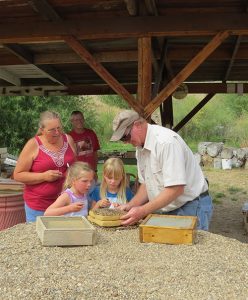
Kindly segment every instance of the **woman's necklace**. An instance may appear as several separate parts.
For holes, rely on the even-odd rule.
[[[64,140],[62,147],[62,148],[56,150],[58,151],[53,151],[49,149],[48,149],[42,144],[39,146],[40,150],[41,150],[49,156],[50,156],[53,161],[57,167],[62,167],[64,164],[64,157],[66,150],[67,152],[68,147],[68,143],[67,141],[65,142]]]

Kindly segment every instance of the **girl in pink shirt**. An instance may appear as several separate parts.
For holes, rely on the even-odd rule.
[[[71,166],[69,167],[64,185],[64,191],[57,199],[54,203],[49,206],[45,212],[45,216],[59,216],[63,215],[68,216],[87,216],[90,208],[95,205],[95,200],[89,203],[87,195],[92,184],[94,179],[94,172],[87,163],[81,162],[76,162]]]

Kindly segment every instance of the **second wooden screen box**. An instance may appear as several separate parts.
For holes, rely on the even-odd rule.
[[[187,244],[192,245],[194,242],[196,234],[197,217],[189,216],[174,216],[170,215],[150,214],[145,219],[139,226],[140,240],[142,242],[147,242],[173,244]]]

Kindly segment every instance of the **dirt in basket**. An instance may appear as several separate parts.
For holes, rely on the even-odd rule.
[[[103,208],[99,208],[97,209],[93,209],[94,213],[98,215],[107,216],[120,216],[126,214],[126,212],[116,209]]]

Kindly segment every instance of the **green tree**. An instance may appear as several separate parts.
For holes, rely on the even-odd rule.
[[[35,97],[25,96],[21,96],[11,97],[7,96],[0,98],[0,108],[1,112],[0,125],[0,147],[7,147],[9,152],[13,154],[17,154],[20,152],[27,140],[34,136],[37,131],[38,127],[39,114],[43,111],[48,110],[52,110],[60,113],[65,132],[70,131],[70,122],[69,118],[72,111],[75,110],[81,110],[85,114],[87,126],[92,127],[96,122],[96,116],[94,108],[89,106],[89,98],[87,97],[65,96]]]
[[[126,101],[118,95],[104,95],[100,96],[101,101],[102,101],[107,104],[111,106],[115,106],[124,109],[130,109],[130,107]]]

